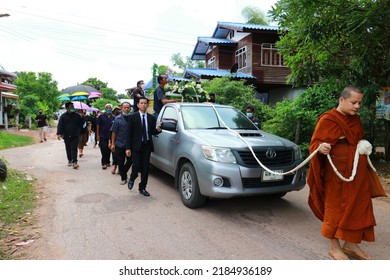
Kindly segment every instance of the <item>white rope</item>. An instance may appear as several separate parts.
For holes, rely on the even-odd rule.
[[[372,146],[368,141],[363,139],[359,141],[355,152],[353,167],[351,175],[349,178],[345,178],[337,169],[328,153],[327,157],[334,171],[338,177],[342,180],[346,182],[350,182],[354,180],[356,173],[359,160],[359,155],[367,155],[367,159],[369,164],[372,169],[376,172],[376,170],[373,165],[370,159],[369,155],[371,154],[372,150]]]
[[[301,163],[297,166],[291,170],[286,172],[278,172],[271,170],[264,165],[257,157],[254,152],[252,148],[249,144],[242,136],[238,134],[239,138],[240,138],[246,143],[252,154],[260,166],[265,170],[270,173],[278,175],[285,175],[293,173],[298,170],[309,162],[314,155],[318,152],[322,145],[322,144],[311,154],[310,154],[308,158],[307,158]]]
[[[331,158],[328,153],[327,157],[334,171],[339,178],[344,181],[349,182],[353,181],[356,174],[359,159],[359,155],[367,155],[367,159],[369,164],[372,169],[376,172],[376,170],[373,165],[371,161],[369,156],[372,151],[372,145],[368,141],[363,139],[358,142],[357,148],[355,153],[354,160],[353,168],[351,176],[347,179],[338,171]],[[233,130],[229,128],[220,116],[213,103],[212,105],[216,113],[218,118],[225,127],[225,128],[234,133],[245,143],[251,152],[253,156],[257,162],[263,169],[272,174],[279,175],[286,175],[294,172],[302,167],[308,163],[325,143],[320,144],[317,149],[310,154],[308,158],[307,158],[300,164],[291,170],[286,172],[278,172],[271,170],[264,165],[257,157],[251,146],[238,132]]]
[[[212,105],[216,113],[218,118],[225,127],[225,128],[234,133],[245,143],[251,152],[253,156],[257,162],[263,169],[272,174],[279,175],[285,175],[293,173],[298,170],[309,162],[313,156],[317,153],[322,146],[322,144],[306,159],[301,163],[297,166],[291,170],[286,172],[278,172],[271,170],[264,165],[257,157],[251,146],[238,132],[233,130],[229,128],[220,116],[215,107],[213,103]]]

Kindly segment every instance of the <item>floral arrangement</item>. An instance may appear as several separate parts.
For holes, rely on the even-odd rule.
[[[202,102],[206,102],[208,96],[207,92],[203,89],[201,84],[194,81],[183,81],[177,82],[169,83],[165,86],[166,96],[168,96],[172,99],[181,99],[182,102],[195,102],[197,103]]]

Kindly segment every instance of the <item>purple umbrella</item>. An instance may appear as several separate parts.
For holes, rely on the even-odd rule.
[[[89,112],[94,111],[99,111],[99,109],[92,107],[91,107],[84,103],[80,102],[71,102],[73,103],[73,107],[76,109],[81,109],[85,110]],[[65,106],[66,105],[62,105],[61,108],[64,108]]]
[[[73,103],[73,107],[77,109],[84,109],[88,111],[90,110],[90,108],[87,104],[80,102],[71,102]]]
[[[91,92],[88,97],[88,99],[100,98],[102,95],[101,93],[97,92]]]
[[[99,109],[92,107],[91,107],[84,103],[78,102],[72,102],[74,106],[74,108],[79,109],[84,109],[89,112],[95,111],[95,112],[99,111]]]

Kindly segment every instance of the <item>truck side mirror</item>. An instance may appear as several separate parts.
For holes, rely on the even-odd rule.
[[[166,118],[162,119],[161,129],[162,128],[164,130],[173,131],[177,131],[177,120],[173,119],[169,119]]]

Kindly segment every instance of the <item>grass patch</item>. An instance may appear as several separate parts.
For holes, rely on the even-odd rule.
[[[8,171],[6,180],[2,182],[0,180],[0,241],[5,237],[5,241],[10,228],[24,226],[26,216],[31,216],[31,212],[35,208],[37,196],[34,186],[34,180],[24,173],[13,170],[8,167]],[[11,259],[11,256],[8,255],[5,247],[1,246],[4,242],[0,242],[0,254],[0,259]]]
[[[3,182],[0,182],[0,220],[2,224],[8,225],[15,222],[22,217],[26,215],[26,213],[30,213],[34,206],[34,203],[36,196],[32,179],[28,180],[26,178],[26,174],[10,169],[8,169],[7,179]]]
[[[29,136],[17,135],[5,132],[0,132],[0,150],[5,149],[11,148],[24,146],[34,144],[34,138],[33,138]]]

